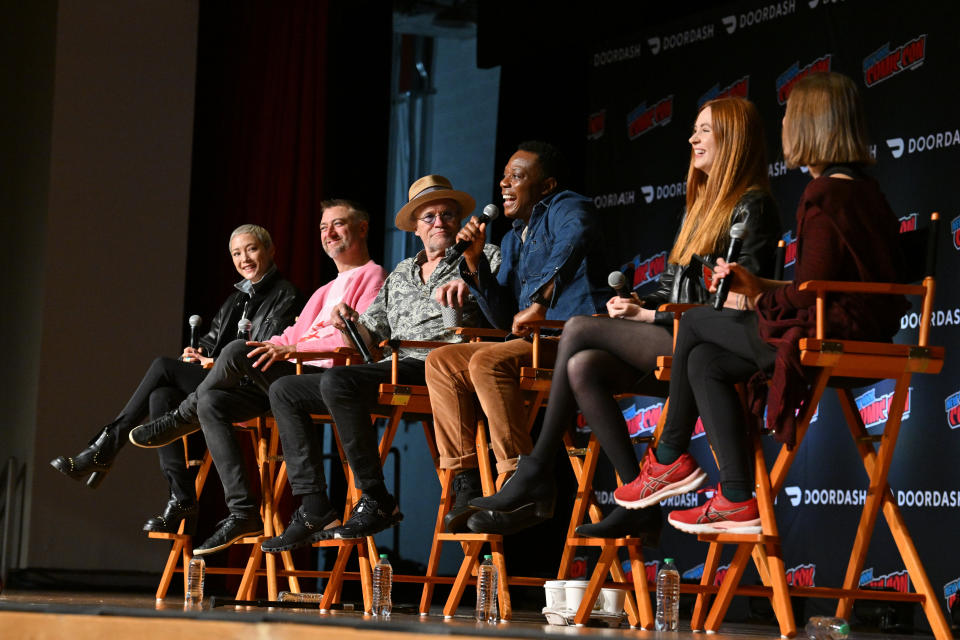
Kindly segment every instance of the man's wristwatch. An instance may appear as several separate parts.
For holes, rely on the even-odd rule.
[[[549,301],[538,291],[531,295],[530,299],[532,303],[540,304],[545,306],[549,306]]]

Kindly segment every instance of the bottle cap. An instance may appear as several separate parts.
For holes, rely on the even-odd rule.
[[[388,558],[388,554],[384,553],[382,553],[378,555],[380,556],[378,557],[383,558]]]
[[[664,558],[664,563],[673,563],[675,559],[671,558]]]
[[[484,557],[485,561],[487,559],[492,559],[492,555],[488,554],[485,554]]]

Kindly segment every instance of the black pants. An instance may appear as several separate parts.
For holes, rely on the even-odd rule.
[[[543,426],[532,455],[543,463],[551,463],[566,431],[570,426],[578,407],[623,481],[627,483],[638,475],[637,459],[625,425],[622,412],[614,394],[632,392],[648,395],[665,395],[666,385],[656,380],[653,373],[658,355],[670,355],[672,339],[670,331],[663,326],[626,320],[585,316],[575,316],[566,323],[558,350],[553,380]]]
[[[354,474],[358,488],[366,490],[382,484],[384,480],[379,455],[377,431],[371,420],[371,414],[378,409],[378,390],[380,384],[390,382],[391,361],[344,367],[334,367],[321,375],[319,385],[323,403],[334,420],[349,464]],[[403,384],[425,385],[424,361],[405,357],[398,362],[399,381]],[[315,374],[300,378],[315,378]],[[288,464],[288,473],[293,474]]]
[[[158,357],[153,361],[136,389],[121,412],[107,428],[115,434],[119,448],[126,444],[129,432],[148,417],[155,418],[177,407],[206,377],[207,371],[195,363],[186,363],[169,357]],[[158,449],[161,468],[170,486],[171,492],[178,500],[188,501],[196,498],[192,474],[186,468],[183,447],[179,441]]]
[[[321,392],[321,382],[328,370],[318,368],[317,372],[295,376],[288,376],[274,382],[269,389],[269,403],[278,427],[289,482],[293,495],[302,495],[314,493],[326,493],[326,483],[323,470],[321,432],[313,422],[311,414],[327,413]]]
[[[753,312],[724,309],[720,313],[706,306],[688,311],[682,318],[673,357],[669,390],[670,404],[661,442],[681,451],[688,449],[698,415],[702,418],[704,428],[717,459],[721,484],[725,487],[750,492],[752,487],[748,437],[742,406],[735,385],[747,381],[755,372],[772,368],[775,357],[775,350],[760,339],[757,328],[757,315]]]
[[[186,404],[195,402],[197,413],[208,448],[222,483],[228,508],[231,514],[252,518],[259,514],[259,503],[251,493],[242,449],[233,427],[234,422],[244,421],[265,414],[270,408],[267,393],[271,383],[278,379],[295,373],[295,365],[288,362],[276,362],[265,372],[251,367],[255,360],[246,357],[251,349],[241,340],[235,340],[223,348],[210,372],[196,390],[195,401],[190,398],[181,403],[181,409]]]

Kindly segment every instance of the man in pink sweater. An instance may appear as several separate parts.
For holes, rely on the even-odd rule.
[[[224,348],[211,371],[197,389],[176,409],[131,431],[129,438],[135,445],[149,448],[162,446],[201,428],[222,483],[230,515],[218,524],[212,535],[193,550],[196,556],[222,550],[240,538],[263,533],[258,501],[249,488],[242,451],[233,431],[233,423],[250,419],[270,410],[268,390],[275,380],[295,373],[295,365],[287,360],[297,351],[329,351],[344,345],[341,332],[329,324],[332,308],[341,302],[364,309],[374,300],[386,277],[386,271],[370,259],[366,241],[370,216],[358,205],[345,199],[322,202],[323,212],[320,227],[321,244],[338,268],[338,276],[313,294],[293,326],[264,342],[236,340]],[[281,430],[284,455],[300,455],[310,450],[310,443],[289,442]],[[332,364],[329,359],[308,362],[320,372]]]

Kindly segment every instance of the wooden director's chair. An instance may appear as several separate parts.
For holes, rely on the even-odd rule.
[[[281,552],[284,569],[278,572],[275,555],[266,553],[266,568],[262,569],[263,555],[259,545],[265,540],[283,532],[284,526],[276,511],[276,503],[286,484],[286,468],[279,451],[279,435],[272,417],[263,416],[235,425],[236,429],[248,433],[255,453],[261,492],[261,516],[264,522],[264,535],[241,538],[236,544],[252,544],[245,567],[207,567],[206,573],[214,575],[241,575],[241,581],[236,596],[238,600],[255,598],[258,577],[266,576],[269,600],[277,600],[277,575],[287,577],[290,591],[300,592],[297,572],[290,552]],[[177,533],[148,532],[148,538],[173,541],[155,597],[158,601],[165,598],[174,574],[183,573],[185,593],[187,576],[185,570],[192,556],[192,535],[185,531],[185,521],[181,523]],[[357,356],[348,350],[341,349],[334,352],[295,352],[291,357],[297,367],[297,374],[301,373],[304,362],[316,359],[334,359],[337,364],[348,364]],[[196,493],[199,497],[209,475],[212,459],[208,450],[202,460],[191,460],[186,438],[182,438],[187,467],[199,466],[195,481]]]
[[[723,544],[737,545],[734,557],[707,614],[709,592],[699,595],[692,624],[694,630],[717,631],[751,557],[763,582],[763,587],[740,587],[739,591],[769,597],[784,637],[792,637],[798,633],[789,597],[794,596],[838,599],[836,616],[849,618],[855,598],[919,602],[936,638],[944,640],[953,636],[887,480],[913,373],[938,373],[943,366],[944,348],[928,346],[929,333],[935,286],[934,273],[938,214],[934,213],[927,231],[902,234],[902,244],[915,247],[926,239],[926,256],[922,285],[879,283],[812,281],[800,284],[800,290],[816,292],[816,337],[800,340],[800,363],[816,372],[811,398],[798,420],[795,448],[782,447],[769,473],[763,455],[759,431],[754,432],[754,470],[762,530],[761,534],[700,534],[699,539],[710,543],[702,583],[713,583]],[[787,587],[773,501],[783,486],[790,467],[805,436],[822,394],[829,385],[836,389],[845,419],[870,482],[842,586],[838,588],[820,587]],[[919,333],[916,344],[877,343],[853,340],[831,340],[825,331],[825,313],[830,292],[920,296],[923,301]],[[882,592],[857,588],[877,517],[882,511],[916,592],[910,593]],[[894,379],[896,384],[883,434],[869,435],[859,413],[850,387],[879,379]]]

